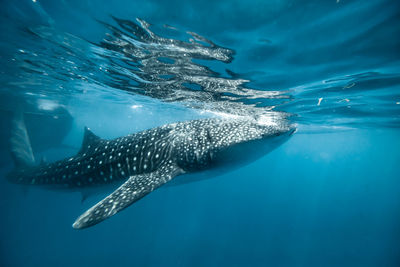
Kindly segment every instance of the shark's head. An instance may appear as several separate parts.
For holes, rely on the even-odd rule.
[[[189,169],[199,169],[224,166],[229,165],[236,167],[253,161],[269,152],[284,142],[294,133],[296,128],[285,119],[272,117],[264,117],[256,120],[248,118],[224,119],[219,119],[204,121],[200,121],[198,125],[194,125],[196,130],[185,133],[186,137],[182,147],[179,159],[180,164]]]
[[[214,156],[213,154],[213,163],[217,166],[223,166],[240,167],[260,158],[274,149],[289,139],[290,136],[295,132],[296,128],[285,119],[279,118],[281,119],[264,117],[257,120],[250,119],[244,120],[239,120],[223,126],[218,131],[219,133],[215,135],[214,143],[218,149],[217,148]]]

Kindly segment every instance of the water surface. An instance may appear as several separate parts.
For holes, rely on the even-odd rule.
[[[13,168],[7,141],[10,134],[10,123],[14,113],[23,109],[36,158],[52,161],[72,155],[79,150],[85,125],[104,138],[113,138],[168,123],[198,118],[219,116],[233,118],[240,116],[259,118],[282,116],[297,124],[298,131],[288,142],[253,164],[215,179],[158,190],[116,216],[94,227],[81,231],[72,230],[71,224],[79,214],[102,198],[96,195],[82,204],[79,193],[64,193],[20,187],[1,179],[2,210],[0,260],[3,266],[107,266],[111,265],[170,266],[398,266],[400,262],[398,243],[400,236],[399,128],[400,124],[400,4],[396,1],[295,1],[285,0],[263,1],[104,1],[100,0],[68,1],[3,1],[0,13],[0,164],[2,177]]]

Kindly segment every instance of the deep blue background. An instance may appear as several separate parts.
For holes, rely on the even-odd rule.
[[[76,217],[102,197],[96,196],[81,205],[79,193],[61,193],[31,188],[27,193],[17,185],[10,184],[4,179],[0,180],[0,208],[2,212],[0,223],[0,266],[304,266],[400,266],[400,260],[400,144],[398,123],[391,123],[391,128],[379,126],[379,119],[399,119],[398,103],[400,99],[398,74],[388,83],[378,77],[372,85],[368,82],[354,93],[368,107],[374,106],[367,101],[385,98],[384,109],[368,109],[368,113],[349,114],[359,122],[351,129],[311,132],[307,116],[299,126],[300,130],[286,143],[260,160],[244,168],[211,180],[158,190],[112,218],[94,227],[81,231],[72,230],[71,225]],[[399,74],[400,10],[398,1],[280,1],[124,1],[25,1],[2,1],[0,25],[1,71],[1,109],[13,107],[14,103],[3,97],[19,93],[8,91],[7,79],[20,71],[11,61],[16,49],[35,47],[35,40],[27,41],[22,32],[23,28],[46,25],[93,42],[104,39],[105,30],[95,19],[113,23],[110,15],[131,20],[138,16],[156,25],[167,24],[204,35],[218,44],[236,50],[236,57],[228,67],[252,80],[251,85],[259,88],[276,89],[301,88],[305,85],[334,77],[370,72]],[[133,96],[125,96],[126,104],[114,103],[112,95],[91,99],[82,94],[72,97],[67,106],[74,119],[71,131],[63,143],[71,148],[56,148],[45,152],[50,161],[78,151],[84,124],[102,137],[111,138],[174,121],[199,117],[198,112],[152,101],[146,105]],[[315,128],[335,126],[323,116],[341,121],[340,114],[315,113],[319,121]],[[2,177],[13,167],[6,150],[0,155],[6,164],[0,169]],[[307,96],[316,105],[321,94],[311,90]],[[300,106],[287,106],[293,114],[300,112]],[[142,108],[131,108],[138,101]]]
[[[93,204],[99,197],[91,199],[81,207],[79,193],[63,194],[48,191],[32,190],[25,196],[13,185],[2,182],[2,198],[1,257],[6,266],[110,266],[130,265],[137,266],[266,266],[396,266],[399,262],[400,183],[398,178],[399,146],[398,131],[380,130],[367,131],[357,130],[350,132],[312,135],[298,134],[280,148],[253,164],[238,171],[213,179],[187,185],[160,189],[114,217],[94,227],[81,231],[72,230],[71,224],[78,214]]]

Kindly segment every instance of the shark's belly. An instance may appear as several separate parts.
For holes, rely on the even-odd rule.
[[[261,158],[273,150],[286,140],[288,136],[286,134],[285,136],[271,140],[255,140],[226,148],[217,153],[215,158],[206,169],[199,171],[186,173],[186,174],[176,177],[166,185],[174,186],[172,185],[179,185],[199,181],[216,177],[233,171],[243,167]]]
[[[259,141],[254,141],[230,147],[219,152],[214,160],[206,169],[193,172],[189,172],[183,175],[176,177],[166,185],[170,185],[168,186],[180,185],[212,178],[234,171],[247,165],[257,160],[275,148],[277,145],[273,142],[266,142],[261,140]]]
[[[200,181],[217,177],[226,173],[228,173],[233,170],[229,168],[218,168],[214,169],[213,169],[184,174],[176,177],[165,185],[166,186],[174,186],[181,185],[189,183],[196,182]]]

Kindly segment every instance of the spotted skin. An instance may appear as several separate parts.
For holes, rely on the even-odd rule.
[[[112,140],[102,140],[86,128],[84,139],[81,150],[76,156],[54,163],[26,169],[16,172],[11,175],[13,181],[18,183],[38,185],[57,185],[72,188],[90,187],[101,184],[105,184],[120,180],[127,180],[118,189],[80,216],[73,225],[74,228],[81,229],[94,225],[113,215],[159,187],[173,179],[177,175],[200,172],[205,170],[212,169],[229,162],[235,164],[236,160],[248,157],[239,152],[237,157],[231,157],[231,148],[256,141],[268,141],[280,136],[287,136],[295,130],[286,120],[278,120],[272,123],[264,124],[252,120],[214,119],[203,119],[170,124],[123,137]]]
[[[86,228],[98,223],[110,217],[146,195],[160,186],[166,183],[177,175],[184,173],[184,171],[175,165],[170,163],[168,163],[151,173],[145,174],[140,174],[135,176],[131,176],[127,181],[111,194],[91,208],[84,213],[77,219],[73,225],[74,228],[79,229]]]
[[[87,129],[85,131],[85,135],[83,144],[81,150],[77,155],[54,163],[42,165],[37,167],[19,170],[12,173],[11,176],[13,181],[21,184],[42,185],[46,185],[76,189],[98,185],[108,184],[119,180],[123,180],[133,175],[152,172],[159,167],[164,158],[168,158],[170,153],[170,147],[167,140],[170,129],[164,127],[160,127],[151,130],[111,140],[104,140],[97,138],[91,141],[89,136],[94,134]]]

